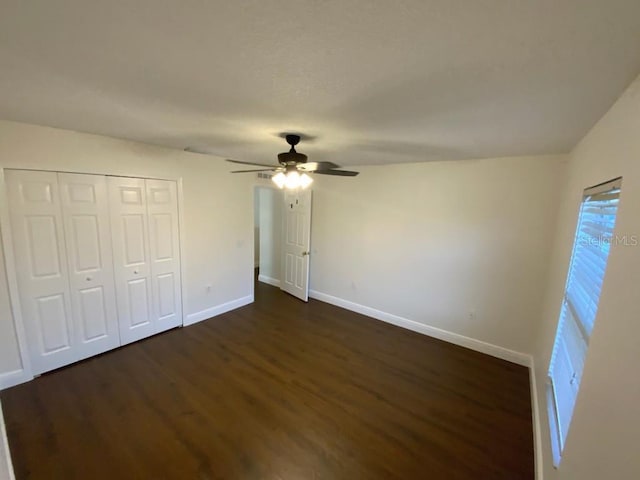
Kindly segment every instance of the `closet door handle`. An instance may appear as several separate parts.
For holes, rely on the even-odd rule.
[[[88,276],[86,277],[86,281],[91,281],[92,279],[92,277]]]
[[[136,276],[139,272],[138,270],[134,270],[133,272]]]

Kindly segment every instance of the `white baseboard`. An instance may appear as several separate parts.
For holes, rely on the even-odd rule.
[[[28,373],[25,369],[21,369],[0,374],[0,390],[1,390],[23,383],[27,382],[33,379],[33,376]]]
[[[0,479],[15,480],[15,477],[11,458],[3,413],[1,403],[0,404]]]
[[[217,306],[206,309],[186,316],[183,325],[186,326],[205,320],[252,303],[254,300],[254,295],[249,295],[222,304]]]
[[[269,277],[265,275],[259,274],[258,279],[258,281],[277,287],[280,287],[280,280]]]
[[[346,300],[313,290],[309,290],[309,297],[328,303],[404,328],[457,345],[461,346],[527,367],[531,366],[531,356],[529,355],[458,334],[427,325],[392,314]]]
[[[531,356],[531,363],[529,368],[532,412],[532,417],[534,440],[534,454],[535,476],[536,480],[543,480],[543,465],[542,442],[542,435],[540,421],[540,415],[537,386],[535,362]]]

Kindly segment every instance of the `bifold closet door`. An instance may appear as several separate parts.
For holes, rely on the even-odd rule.
[[[6,175],[22,315],[34,374],[39,374],[105,351],[119,345],[110,242],[106,182],[105,177],[90,175],[73,175],[48,172],[7,170]]]
[[[175,182],[118,177],[108,177],[116,287],[121,343],[126,344],[182,324],[180,288],[180,272],[176,189]]]
[[[58,177],[67,251],[71,303],[76,335],[77,360],[98,354],[120,345],[116,304],[106,176],[59,173]]]
[[[15,171],[7,170],[5,175],[9,197],[13,242],[21,309],[33,371],[35,375],[76,361],[76,353],[73,348],[74,330],[72,319],[65,246],[57,174],[53,172]]]
[[[157,325],[157,331],[162,331],[182,325],[181,288],[178,209],[177,204],[177,185],[175,181],[155,180],[145,179],[150,239],[151,281]]]
[[[149,251],[148,222],[146,206],[146,190],[144,180],[136,178],[108,177],[109,198],[116,290],[121,343],[126,344],[152,335],[156,332],[152,304],[151,277]]]

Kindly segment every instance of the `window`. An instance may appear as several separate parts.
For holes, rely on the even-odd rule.
[[[579,213],[578,222],[553,351],[548,374],[549,380],[547,394],[554,463],[557,467],[565,443],[581,381],[584,363],[595,320],[609,253],[612,242],[618,240],[614,235],[614,228],[621,184],[621,177],[585,190]]]

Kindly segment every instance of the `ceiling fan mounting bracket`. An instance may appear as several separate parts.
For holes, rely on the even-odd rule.
[[[286,134],[285,138],[288,144],[292,147],[291,151],[295,151],[294,147],[299,143],[301,138],[299,135],[293,134]]]

